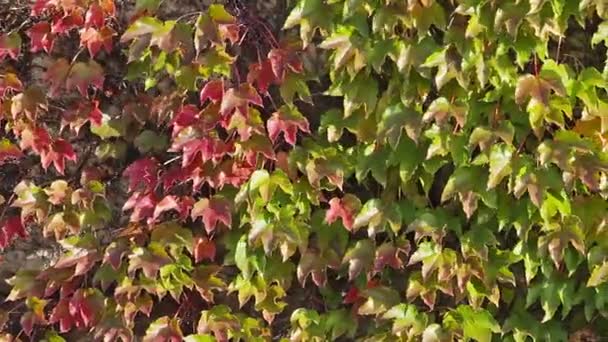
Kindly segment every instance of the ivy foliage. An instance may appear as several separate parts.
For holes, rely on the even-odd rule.
[[[608,41],[608,8],[604,0],[293,0],[280,33],[243,1],[219,2],[180,16],[166,15],[162,1],[138,0],[129,5],[109,0],[39,0],[24,6],[28,20],[0,25],[0,120],[4,127],[0,144],[0,174],[13,172],[9,191],[0,186],[0,248],[9,249],[15,240],[25,240],[36,230],[59,245],[62,254],[49,265],[24,267],[6,281],[12,287],[0,309],[0,337],[8,340],[195,341],[316,341],[335,340],[386,341],[560,341],[605,338],[608,313],[608,68],[605,60]],[[28,73],[33,56],[43,59],[41,81]]]

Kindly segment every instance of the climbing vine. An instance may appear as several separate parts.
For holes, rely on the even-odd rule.
[[[606,42],[608,38],[608,8],[603,0],[348,0],[290,0],[282,29],[256,10],[256,2],[219,1],[174,15],[164,10],[169,1],[38,0],[13,6],[0,23],[0,213],[0,249],[9,250],[36,233],[56,243],[61,255],[47,265],[20,268],[7,282],[12,287],[0,307],[0,337],[8,340],[195,341],[457,340],[558,341],[605,338],[608,295],[608,152]]]

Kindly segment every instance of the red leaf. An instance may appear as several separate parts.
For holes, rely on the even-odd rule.
[[[66,88],[69,90],[76,87],[82,96],[86,96],[88,86],[91,86],[100,90],[102,90],[104,81],[104,75],[103,68],[96,62],[91,59],[88,63],[78,62],[73,65],[69,71],[66,82]]]
[[[40,127],[35,128],[31,129],[28,128],[21,132],[21,137],[20,146],[22,150],[31,149],[38,154],[44,153],[50,149],[51,142],[51,138],[48,132],[44,128]]]
[[[90,302],[85,294],[84,290],[80,289],[79,288],[69,301],[69,314],[73,317],[76,328],[83,328],[92,326],[95,319],[95,312]]]
[[[130,249],[126,244],[114,243],[106,248],[105,253],[103,259],[103,264],[109,263],[114,269],[118,271],[122,262],[122,259],[127,253]]]
[[[220,24],[219,26],[218,24],[218,29],[220,36],[224,39],[229,39],[232,44],[234,44],[238,42],[239,41],[240,33],[239,25],[235,24]]]
[[[191,216],[194,221],[201,216],[207,232],[209,234],[215,230],[218,222],[222,223],[230,229],[232,221],[231,210],[231,205],[229,201],[221,197],[215,197],[209,199],[205,198],[197,202],[192,209]]]
[[[205,237],[197,237],[194,242],[194,254],[195,262],[198,263],[206,259],[213,261],[215,258],[216,251],[216,247],[214,242]]]
[[[53,309],[49,319],[49,323],[54,324],[59,322],[60,332],[63,333],[70,331],[75,323],[75,319],[71,316],[69,308],[69,299],[65,298],[62,298]]]
[[[187,196],[180,198],[172,195],[168,195],[159,202],[156,205],[153,215],[152,221],[156,221],[161,214],[168,211],[172,210],[176,210],[179,214],[181,220],[186,220],[193,205],[194,201],[191,197]]]
[[[155,158],[144,158],[136,161],[126,168],[122,175],[128,178],[129,184],[128,190],[133,191],[141,187],[146,190],[152,190],[156,185],[158,181],[158,174],[159,164]]]
[[[98,100],[95,100],[91,101],[92,106],[91,110],[88,115],[89,120],[92,124],[97,125],[101,125],[102,123],[102,113],[99,108],[99,102]]]
[[[215,162],[219,161],[224,155],[232,151],[232,146],[225,143],[217,138],[207,137],[201,137],[203,138],[194,139],[182,144],[181,146],[172,146],[173,151],[181,149],[183,153],[182,166],[185,167],[189,166],[192,162],[196,160],[199,154],[203,164],[211,159]]]
[[[237,88],[232,88],[226,91],[222,99],[220,111],[222,116],[226,116],[232,114],[235,109],[245,116],[247,116],[249,104],[255,104],[253,105],[264,106],[261,98],[257,91],[249,84],[243,83]]]
[[[144,219],[152,217],[158,200],[154,193],[152,192],[143,193],[139,192],[135,192],[125,203],[123,207],[123,211],[127,211],[133,209],[133,211],[130,217],[130,222],[138,222]]]
[[[359,300],[360,296],[360,292],[356,286],[352,286],[347,292],[344,297],[343,302],[345,304],[351,304],[355,303]]]
[[[47,22],[39,22],[31,27],[27,32],[27,34],[31,41],[31,52],[37,52],[43,50],[47,53],[50,53],[54,45],[55,38],[55,34],[51,33],[51,25]]]
[[[357,207],[355,203],[354,196],[350,197],[350,194],[341,199],[336,197],[331,199],[329,203],[330,207],[326,213],[325,221],[329,224],[331,224],[339,218],[341,218],[344,226],[349,230],[352,228],[354,221],[354,217],[356,213]]]
[[[175,185],[184,182],[189,179],[192,173],[192,166],[185,168],[180,167],[182,166],[177,166],[170,169],[162,174],[160,179],[163,185],[164,190],[167,191]]]
[[[283,49],[274,49],[269,52],[268,57],[272,66],[272,70],[277,80],[281,82],[284,81],[286,70],[288,68],[296,73],[300,73],[304,70],[301,62],[293,52]]]
[[[404,263],[400,256],[409,253],[409,245],[402,247],[397,247],[390,243],[385,243],[376,249],[373,271],[376,273],[381,272],[387,264],[394,269],[401,269],[404,267]]]
[[[62,17],[54,20],[54,23],[52,27],[51,32],[58,34],[63,34],[68,33],[71,29],[80,27],[85,23],[81,14],[75,11],[72,12]]]
[[[63,139],[58,139],[53,142],[49,151],[41,153],[41,159],[43,167],[46,171],[52,162],[55,168],[60,174],[64,175],[65,163],[65,159],[70,160],[75,162],[77,157],[73,149],[72,145]]]
[[[72,130],[77,134],[78,134],[81,127],[88,121],[92,124],[101,125],[102,117],[102,113],[99,108],[99,101],[93,100],[92,102],[84,101],[76,103],[73,106],[62,113],[61,129],[63,130],[68,124]]]
[[[109,53],[112,51],[112,37],[116,35],[116,32],[112,29],[104,25],[101,29],[89,28],[82,30],[80,36],[80,42],[81,46],[86,46],[88,50],[91,57],[95,57],[101,48],[103,47],[106,52]]]
[[[184,128],[189,127],[196,123],[199,117],[199,111],[197,107],[193,105],[186,105],[181,107],[179,111],[176,112],[171,121],[170,125],[174,126],[173,127],[172,137],[177,136]]]
[[[224,93],[224,85],[223,80],[212,80],[214,81],[207,82],[200,92],[200,104],[204,104],[207,99],[211,100],[211,102],[216,103],[222,100]]]
[[[35,1],[31,6],[31,15],[34,16],[38,16],[42,14],[42,12],[50,6],[49,2],[51,2],[51,0],[35,0]]]
[[[23,225],[21,218],[18,216],[14,216],[4,220],[4,221],[0,227],[0,250],[5,248],[17,237],[26,238],[27,234]]]
[[[249,71],[247,77],[247,82],[253,84],[255,83],[257,85],[257,89],[262,93],[266,93],[270,85],[276,80],[270,60],[264,60],[262,63],[249,64]]]
[[[8,34],[0,34],[0,61],[3,61],[6,56],[8,56],[15,60],[17,59],[20,53],[22,40],[20,36],[17,32],[15,32]]]
[[[296,109],[286,106],[282,106],[277,113],[276,111],[273,115],[267,122],[267,128],[269,133],[269,137],[274,144],[278,136],[282,131],[284,134],[285,141],[291,145],[294,146],[296,142],[296,137],[298,129],[303,132],[310,133],[309,123],[305,117]]]
[[[7,161],[22,158],[23,154],[19,148],[15,145],[11,143],[8,139],[2,139],[0,142],[0,166],[7,162]]]
[[[96,27],[98,28],[104,26],[104,17],[103,10],[99,4],[93,2],[89,8],[85,16],[85,28]]]

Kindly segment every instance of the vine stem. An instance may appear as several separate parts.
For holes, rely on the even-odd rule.
[[[1,214],[0,215],[0,222],[3,220],[6,213],[8,209],[12,204],[15,198],[15,194],[13,193],[10,198],[6,201],[5,206]]]
[[[555,59],[556,63],[559,63],[560,54],[561,50],[562,41],[563,37],[561,36],[560,36],[558,41],[557,52],[556,50],[556,55]]]
[[[202,14],[202,12],[201,11],[197,11],[195,12],[187,13],[182,15],[175,20],[176,22],[180,22],[179,21],[189,17]]]

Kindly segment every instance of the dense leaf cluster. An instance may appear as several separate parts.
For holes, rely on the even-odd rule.
[[[47,266],[22,268],[8,281],[12,289],[0,308],[0,338],[9,340],[194,341],[322,341],[335,339],[370,341],[559,341],[608,337],[608,67],[604,67],[608,32],[608,5],[602,0],[299,0],[292,3],[281,34],[253,10],[256,2],[231,1],[168,17],[160,0],[138,0],[133,3],[110,0],[36,0],[22,8],[28,15],[22,24],[3,26],[0,32],[0,175],[5,183],[0,189],[0,249],[5,249],[37,230],[60,245],[62,255]],[[42,64],[43,77],[32,77],[33,58]]]

